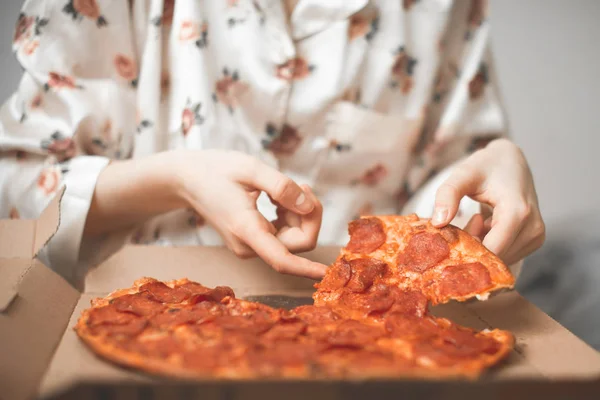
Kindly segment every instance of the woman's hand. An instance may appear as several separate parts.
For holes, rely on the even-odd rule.
[[[227,245],[238,257],[247,258],[258,255],[279,272],[316,278],[321,278],[327,270],[325,266],[292,254],[313,249],[316,245],[322,217],[322,206],[308,186],[301,187],[285,175],[254,158],[241,153],[229,151],[203,151],[181,153],[176,161],[176,170],[181,192],[187,203],[206,219],[220,234]],[[278,218],[272,222],[268,221],[257,209],[256,201],[261,192],[265,192],[277,207]]]
[[[485,246],[500,257],[508,266],[519,261],[539,248],[545,240],[545,226],[541,216],[531,173],[523,154],[516,145],[506,139],[499,139],[490,143],[487,147],[474,153],[456,166],[451,175],[440,187],[437,192],[432,222],[437,227],[445,226],[455,217],[461,200],[465,195],[490,207],[484,207],[483,214],[477,214],[470,220],[465,229],[473,235],[482,239]]]
[[[141,159],[112,162],[99,176],[85,226],[84,235],[96,235],[110,232],[140,223],[154,216],[181,208],[193,208],[209,222],[221,235],[229,249],[243,259],[258,255],[279,272],[321,279],[327,267],[291,253],[312,250],[316,245],[322,217],[322,206],[309,187],[300,187],[280,172],[245,154],[229,151],[199,151],[177,150],[157,154]],[[258,212],[256,202],[260,192],[265,192],[278,207],[276,220],[271,223]]]

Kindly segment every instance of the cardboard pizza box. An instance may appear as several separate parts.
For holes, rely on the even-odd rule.
[[[164,383],[188,393],[200,393],[205,398],[266,398],[283,383],[250,385],[232,395],[235,383],[204,382],[190,388],[182,383],[165,380],[115,366],[94,356],[77,337],[73,328],[82,310],[89,307],[91,298],[103,296],[116,289],[131,286],[134,280],[144,276],[165,280],[187,277],[208,286],[227,285],[234,289],[238,297],[249,297],[275,306],[290,307],[311,302],[313,281],[279,274],[258,260],[239,260],[224,248],[187,247],[127,246],[87,274],[84,292],[79,292],[35,257],[58,228],[61,191],[37,220],[0,220],[0,399],[24,399],[57,395],[70,388],[76,388],[70,398],[86,398],[85,393],[96,398],[129,398],[135,385]],[[447,317],[458,323],[478,329],[497,328],[509,330],[516,335],[516,347],[506,362],[491,371],[479,382],[465,386],[466,390],[472,390],[482,384],[495,385],[505,382],[556,382],[562,380],[600,382],[600,355],[513,290],[494,296],[484,302],[452,303],[433,309],[435,314]],[[296,382],[282,389],[286,397],[303,398],[313,390],[323,389],[327,398],[342,398],[365,389],[345,386],[334,388],[318,383]],[[339,248],[323,247],[305,256],[328,264],[336,257]],[[378,389],[401,386],[406,391],[423,383],[404,381],[376,385]],[[106,395],[106,388],[122,388],[124,395],[111,397]],[[97,392],[81,389],[81,384],[104,385]],[[163,393],[172,393],[163,387]]]

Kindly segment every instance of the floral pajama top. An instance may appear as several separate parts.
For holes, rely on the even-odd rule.
[[[489,45],[490,28],[486,0],[297,0],[290,13],[289,0],[145,0],[123,1],[95,0],[28,0],[19,14],[14,37],[14,52],[24,71],[16,92],[4,104],[0,112],[0,218],[36,218],[60,187],[66,184],[60,228],[48,247],[45,261],[69,280],[80,278],[92,255],[103,258],[124,241],[171,245],[218,245],[221,238],[192,210],[181,210],[163,215],[98,243],[81,237],[97,177],[111,159],[138,158],[169,149],[233,149],[256,156],[301,183],[310,184],[325,206],[320,244],[345,242],[347,222],[360,215],[415,212],[426,217],[432,212],[435,190],[447,175],[452,164],[505,132],[505,119],[499,99]],[[479,206],[466,198],[454,223],[463,225]],[[275,215],[269,201],[259,198],[259,208],[268,218]]]

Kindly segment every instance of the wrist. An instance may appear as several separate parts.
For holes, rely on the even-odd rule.
[[[161,201],[166,212],[175,209],[186,208],[190,205],[188,193],[186,187],[185,170],[181,162],[182,154],[178,151],[168,151],[170,152],[159,153],[148,158],[149,165],[143,166],[149,173],[147,184],[153,188],[154,198]]]

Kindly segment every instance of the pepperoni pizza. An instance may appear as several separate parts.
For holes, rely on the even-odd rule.
[[[506,356],[513,347],[513,337],[509,332],[498,330],[475,331],[429,314],[428,305],[477,297],[483,298],[493,290],[513,286],[514,280],[502,262],[466,233],[454,227],[438,229],[414,216],[365,217],[349,224],[350,240],[317,288],[313,304],[286,310],[236,298],[229,287],[208,288],[186,279],[164,282],[149,278],[140,279],[130,288],[115,291],[106,297],[94,300],[91,307],[83,312],[75,328],[78,335],[96,354],[118,364],[157,374],[182,378],[208,378],[249,379],[272,378],[298,379],[411,377],[415,378],[476,377]]]

